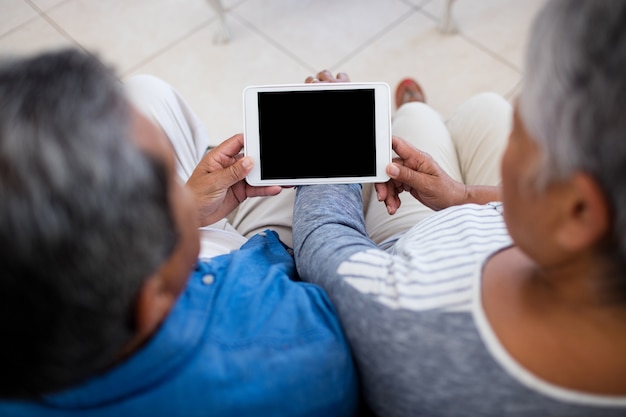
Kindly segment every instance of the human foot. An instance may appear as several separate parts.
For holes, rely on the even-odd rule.
[[[395,97],[395,102],[396,108],[400,107],[404,104],[408,102],[426,102],[425,95],[421,87],[415,80],[410,78],[406,78],[400,82],[396,88]]]

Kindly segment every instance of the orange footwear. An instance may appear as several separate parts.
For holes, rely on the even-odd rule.
[[[396,108],[398,108],[405,103],[410,102],[426,102],[425,95],[421,87],[414,79],[410,78],[406,78],[401,81],[396,88],[395,95],[395,102]]]

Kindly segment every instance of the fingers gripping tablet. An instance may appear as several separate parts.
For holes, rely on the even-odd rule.
[[[358,83],[350,82],[252,86],[246,88],[243,93],[245,153],[255,159],[255,166],[246,181],[252,185],[298,185],[305,184],[385,182],[388,178],[384,170],[391,161],[391,118],[389,85],[382,83]]]

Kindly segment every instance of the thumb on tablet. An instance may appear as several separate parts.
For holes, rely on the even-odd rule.
[[[231,165],[225,168],[220,172],[216,173],[218,178],[217,180],[219,185],[223,186],[225,189],[240,181],[245,179],[245,178],[253,167],[254,163],[253,158],[246,156],[241,158]]]
[[[250,156],[246,156],[239,159],[231,165],[218,172],[214,173],[217,177],[215,182],[218,187],[225,190],[231,187],[236,186],[233,190],[241,203],[246,197],[264,196],[270,196],[278,194],[283,189],[279,186],[263,186],[259,187],[249,186],[245,181],[246,176],[250,173],[254,165],[254,160]],[[242,181],[243,189],[235,185]],[[241,195],[239,190],[241,190]]]

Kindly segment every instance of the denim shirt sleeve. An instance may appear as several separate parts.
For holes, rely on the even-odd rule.
[[[361,188],[360,184],[314,185],[298,187],[294,211],[294,222],[293,227],[295,259],[299,274],[303,280],[319,284],[328,291],[340,277],[337,273],[338,264],[347,259],[354,253],[378,247],[369,238],[365,229]]]

